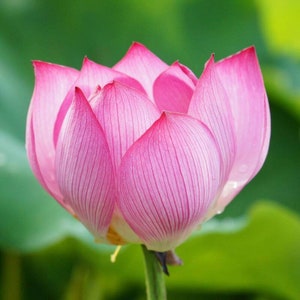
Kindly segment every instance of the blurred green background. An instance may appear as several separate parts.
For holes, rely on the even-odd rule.
[[[89,233],[42,190],[34,178],[27,163],[24,146],[25,119],[34,84],[31,60],[37,59],[80,68],[84,55],[102,64],[112,66],[125,54],[132,41],[139,41],[168,63],[179,60],[200,75],[204,64],[213,51],[219,59],[255,44],[262,67],[271,106],[272,122],[272,136],[269,155],[261,172],[228,207],[223,214],[208,222],[184,244],[177,249],[177,254],[185,261],[183,266],[170,268],[171,276],[166,279],[169,299],[254,299],[258,300],[281,299],[300,299],[300,150],[299,135],[300,111],[300,2],[296,0],[277,1],[273,0],[242,1],[238,0],[173,0],[115,0],[111,1],[91,0],[53,0],[49,1],[29,0],[0,0],[0,267],[0,299],[6,300],[31,299],[145,299],[144,276],[141,250],[137,245],[124,247],[113,265],[109,260],[114,247],[95,244]]]

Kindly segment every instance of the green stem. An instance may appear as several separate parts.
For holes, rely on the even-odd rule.
[[[167,299],[164,278],[164,274],[162,268],[157,259],[154,252],[152,251],[147,250],[147,249],[143,244],[142,247],[144,256],[145,266],[145,271],[147,295],[147,300],[165,300]]]

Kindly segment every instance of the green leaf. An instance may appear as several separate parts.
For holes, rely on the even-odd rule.
[[[300,122],[300,60],[298,62],[288,57],[281,57],[276,60],[268,65],[264,67],[265,83],[267,87],[268,93],[273,102],[278,104],[282,107],[292,115]]]
[[[168,287],[190,289],[197,287],[204,290],[229,292],[238,291],[249,292],[286,299],[299,299],[300,291],[299,281],[300,277],[300,220],[298,216],[282,207],[269,202],[258,202],[250,211],[248,218],[248,225],[240,231],[228,233],[216,233],[204,234],[193,238],[179,248],[177,252],[186,264],[181,268],[175,268],[171,270],[171,278],[168,283]]]
[[[20,68],[18,62],[17,54],[13,50],[8,47],[0,35],[0,130],[11,133],[16,138],[20,140],[24,140],[24,127],[30,95],[30,91],[31,89],[24,78],[22,78],[18,72]],[[29,67],[31,63],[22,61],[24,65],[27,63]],[[5,141],[1,141],[1,144]]]
[[[256,3],[260,13],[260,17],[262,25],[263,30],[265,34],[266,41],[273,50],[278,53],[292,54],[299,58],[300,54],[300,39],[298,38],[300,35],[300,21],[299,17],[300,11],[300,2],[296,0],[274,1],[270,0],[257,0]]]
[[[265,0],[258,0],[256,1],[261,23],[262,31],[265,37],[265,41],[270,52],[266,60],[266,64],[264,67],[264,73],[267,87],[272,99],[281,105],[286,109],[300,121],[300,38],[300,21],[299,17],[300,11],[300,2],[296,0],[279,1]]]
[[[214,231],[205,229],[189,239],[175,251],[184,262],[183,266],[169,267],[170,277],[166,278],[167,292],[170,299],[229,299],[275,299],[298,300],[300,293],[299,281],[300,277],[300,220],[298,216],[290,211],[271,202],[260,201],[251,208],[249,214],[241,221],[239,229],[233,230],[223,230],[232,220],[212,220],[213,224],[207,227],[214,227]],[[90,285],[99,286],[104,299],[139,299],[144,293],[144,275],[141,250],[139,245],[133,245],[125,247],[121,250],[114,265],[110,261],[109,252],[104,253],[73,239],[68,239],[41,252],[27,256],[26,261],[30,263],[29,274],[33,274],[32,281],[34,285],[27,284],[28,290],[32,285],[35,290],[40,286],[39,297],[43,296],[45,286],[50,287],[54,299],[60,295],[62,289],[74,290],[79,294],[89,291]],[[73,273],[79,282],[85,281],[81,286],[75,285],[72,278],[69,286],[68,281]],[[38,282],[35,273],[47,274],[46,278],[40,275]],[[59,285],[58,291],[52,288]],[[208,294],[216,296],[205,298]]]

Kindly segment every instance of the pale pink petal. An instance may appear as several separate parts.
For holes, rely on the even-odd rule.
[[[166,251],[174,248],[188,237],[189,233],[199,224],[212,204],[220,183],[220,161],[218,148],[213,137],[207,127],[195,119],[184,115],[171,113],[163,113],[161,117],[126,153],[121,163],[119,177],[119,191],[118,204],[127,222],[149,249],[159,251]]]
[[[235,128],[237,148],[235,161],[227,183],[219,200],[217,209],[221,211],[245,185],[255,176],[262,166],[268,150],[270,135],[270,115],[267,97],[260,68],[254,47],[251,47],[216,64],[217,71],[229,97],[231,107],[233,114]]]
[[[153,84],[155,80],[161,72],[168,68],[168,65],[161,60],[143,45],[135,42],[132,45],[126,54],[112,69],[119,71],[128,75],[136,79],[142,84],[146,91],[149,97],[153,100]]]
[[[194,73],[186,66],[178,62],[174,63],[177,64],[186,75],[187,76],[188,76],[195,86],[197,83],[198,79]]]
[[[176,112],[187,113],[190,102],[190,100],[195,88],[194,82],[186,74],[181,67],[180,63],[175,63],[162,73],[161,73],[154,83],[153,88],[154,99],[160,111],[171,111]]]
[[[104,133],[82,92],[79,88],[76,88],[74,99],[64,121],[58,140],[56,152],[56,163],[57,179],[62,193],[64,197],[64,201],[70,205],[79,219],[83,223],[90,229],[92,233],[100,238],[105,238],[112,216],[115,204],[114,172],[108,147]]]
[[[130,146],[158,119],[160,115],[158,110],[154,105],[144,94],[121,83],[115,81],[112,83],[107,85],[100,91],[98,95],[91,100],[91,106],[101,125],[106,135],[111,154],[115,168],[118,168],[122,157]]]
[[[52,194],[51,189],[50,191],[44,179],[42,172],[41,172],[39,164],[36,153],[35,137],[32,123],[32,119],[30,119],[26,129],[26,146],[27,156],[32,170],[39,182],[44,188],[48,193]]]
[[[235,153],[236,145],[235,140],[233,118],[229,100],[225,90],[216,72],[213,55],[206,65],[204,71],[199,80],[192,98],[191,101],[188,114],[204,122],[212,132],[215,137],[220,148],[222,163],[222,182],[225,183],[231,170],[233,162],[235,158]]]
[[[102,88],[108,83],[114,80],[120,81],[125,84],[142,92],[146,92],[142,86],[138,81],[123,73],[121,73],[108,67],[98,64],[92,61],[85,57],[83,64],[78,80],[76,82],[76,86],[80,87],[80,88],[84,93],[87,99],[89,98],[91,94],[95,91],[96,87],[99,86]]]
[[[140,83],[136,80],[132,78],[127,75],[102,65],[96,63],[92,61],[85,57],[83,63],[80,74],[69,93],[66,97],[63,103],[59,112],[55,126],[54,137],[55,144],[56,144],[63,120],[70,106],[71,102],[74,97],[75,86],[80,88],[83,92],[86,98],[89,99],[92,97],[96,90],[103,87],[110,82],[114,80],[117,80],[123,83],[144,93],[146,93],[144,89]]]
[[[55,176],[54,163],[55,152],[53,138],[54,125],[58,111],[62,102],[79,73],[77,70],[53,64],[37,61],[33,62],[35,73],[35,86],[27,118],[27,123],[26,142],[29,160],[35,174],[40,182],[49,193],[54,197],[63,205],[61,194],[57,185]]]

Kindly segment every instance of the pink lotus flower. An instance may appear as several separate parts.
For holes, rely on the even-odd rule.
[[[115,244],[140,243],[155,251],[166,251],[174,248],[185,240],[191,232],[203,222],[222,210],[257,173],[261,168],[267,153],[270,134],[270,118],[267,98],[260,69],[254,48],[250,47],[217,63],[212,56],[206,64],[203,73],[199,79],[186,67],[178,62],[169,66],[140,44],[134,43],[121,61],[111,68],[96,64],[85,57],[81,71],[66,67],[39,61],[34,62],[36,81],[28,115],[26,139],[29,162],[38,181],[60,204],[83,223],[99,241]]]

